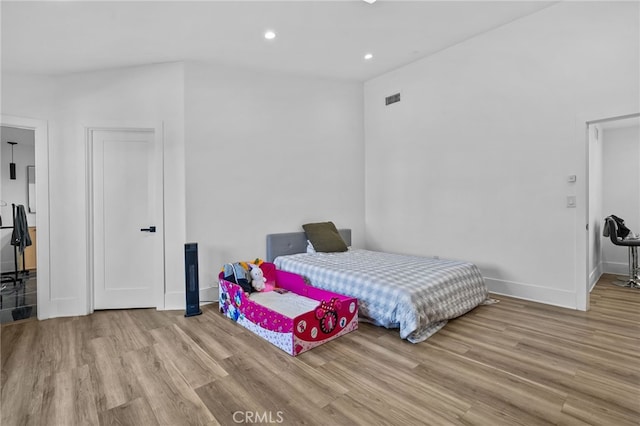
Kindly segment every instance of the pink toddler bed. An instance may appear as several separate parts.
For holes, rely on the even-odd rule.
[[[294,356],[341,336],[358,328],[358,306],[357,299],[307,285],[303,278],[299,275],[284,271],[277,270],[273,263],[264,262],[260,266],[267,281],[265,287],[271,291],[248,294],[238,285],[224,279],[223,272],[219,276],[219,306],[220,312],[254,333],[291,355]]]

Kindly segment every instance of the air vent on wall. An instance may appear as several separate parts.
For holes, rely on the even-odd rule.
[[[400,101],[400,93],[396,93],[396,94],[389,96],[385,98],[385,105],[389,105]]]

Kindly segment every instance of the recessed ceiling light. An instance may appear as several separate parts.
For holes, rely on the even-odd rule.
[[[371,60],[373,58],[373,54],[369,53],[368,53],[364,55],[364,59],[367,60]]]
[[[369,4],[371,4],[375,3],[376,0],[362,0]]]
[[[265,39],[270,40],[274,39],[276,36],[275,32],[274,32],[270,30],[268,31],[266,31],[264,35]]]

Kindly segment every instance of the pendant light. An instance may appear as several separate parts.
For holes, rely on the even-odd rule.
[[[11,145],[11,150],[12,156],[10,166],[10,179],[12,180],[16,180],[16,166],[14,162],[13,156],[14,152],[14,145],[18,144],[16,142],[6,142]]]

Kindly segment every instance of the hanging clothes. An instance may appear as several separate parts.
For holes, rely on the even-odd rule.
[[[20,252],[22,253],[25,247],[33,245],[29,235],[27,219],[25,209],[23,205],[17,205],[14,220],[12,237],[11,241],[11,245],[17,246]]]

